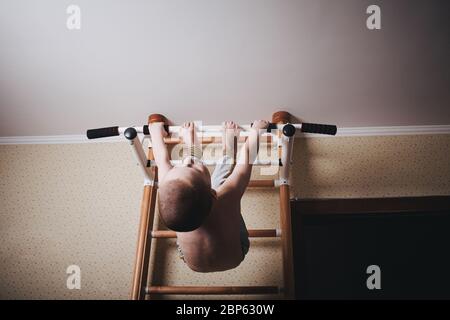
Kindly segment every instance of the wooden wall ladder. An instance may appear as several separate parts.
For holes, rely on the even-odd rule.
[[[281,237],[283,273],[283,287],[273,286],[152,286],[149,280],[151,276],[151,269],[149,265],[152,239],[157,238],[176,238],[176,232],[161,230],[154,230],[154,224],[157,189],[156,185],[145,185],[142,200],[140,221],[131,295],[131,299],[135,300],[148,299],[153,295],[165,294],[212,295],[245,294],[283,294],[285,299],[294,299],[294,276],[291,221],[289,181],[289,173],[294,136],[287,137],[278,129],[278,156],[280,165],[279,180],[256,180],[250,182],[250,187],[279,187],[280,213],[280,228],[281,232],[276,229],[257,229],[249,230],[249,238],[262,237]],[[290,123],[290,114],[283,111],[273,113],[272,123],[281,124]],[[150,167],[155,182],[157,180],[157,167]],[[149,147],[148,156],[149,161],[154,160],[152,149]]]

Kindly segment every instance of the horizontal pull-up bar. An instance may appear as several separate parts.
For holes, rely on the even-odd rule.
[[[146,294],[170,294],[199,295],[203,294],[218,295],[249,294],[278,294],[280,290],[277,286],[151,286],[146,288]]]
[[[248,229],[249,237],[254,238],[261,238],[280,237],[281,235],[281,231],[277,229],[250,229],[249,231]],[[176,238],[176,232],[169,230],[155,230],[151,232],[152,239],[153,238]]]
[[[306,123],[294,124],[278,124],[270,123],[266,131],[263,135],[272,135],[271,130],[277,129],[282,131],[286,136],[291,136],[295,135],[297,131],[307,133],[315,133],[320,134],[335,135],[337,131],[337,127],[333,125]],[[150,135],[148,125],[137,127],[121,127],[117,126],[86,130],[88,139],[93,139],[120,135],[124,134],[126,138],[131,140],[138,134]],[[222,133],[223,127],[215,125],[206,125],[197,127],[197,132],[204,137],[220,137]],[[240,136],[248,136],[251,129],[251,125],[244,125],[239,127],[241,128]],[[169,133],[179,133],[181,126],[166,126],[165,127]]]

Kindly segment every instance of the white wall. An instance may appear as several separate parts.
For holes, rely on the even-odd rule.
[[[153,0],[40,0],[1,0],[0,6],[0,136],[27,135],[82,134],[87,128],[114,125],[135,125],[144,123],[150,113],[161,112],[177,123],[189,118],[216,124],[227,118],[246,124],[255,118],[269,118],[273,111],[282,108],[310,122],[334,123],[343,127],[360,126],[450,124],[449,61],[449,1],[443,0],[332,0]],[[382,11],[382,30],[370,32],[366,27],[366,8],[371,4],[378,4]],[[82,10],[81,31],[69,31],[66,27],[66,9],[69,4],[78,4]]]

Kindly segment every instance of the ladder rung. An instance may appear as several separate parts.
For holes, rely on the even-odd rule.
[[[274,180],[251,180],[249,183],[248,187],[253,187],[251,188],[257,187],[255,188],[262,187],[266,187],[270,188],[271,187],[275,187],[275,183]]]
[[[272,159],[266,160],[257,159],[251,164],[254,166],[274,166],[278,167],[282,166],[282,164],[280,160],[276,160]],[[203,164],[207,166],[213,166],[217,164],[219,160],[209,159],[205,159],[207,160],[202,160]],[[174,166],[181,166],[182,164],[182,160],[178,159],[176,160],[170,160],[170,163]],[[149,167],[156,167],[157,165],[155,160],[148,160],[146,166]]]
[[[199,294],[223,295],[234,294],[278,294],[280,289],[276,286],[151,286],[146,288],[146,294],[190,294],[194,295]]]
[[[249,237],[256,238],[254,237],[266,238],[275,237],[279,237],[280,235],[280,230],[274,229],[251,229],[253,230],[248,230],[249,234]],[[155,230],[151,232],[152,239],[153,238],[176,238],[176,232],[168,230]]]

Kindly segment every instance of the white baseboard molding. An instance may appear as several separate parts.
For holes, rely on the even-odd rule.
[[[98,139],[92,140],[87,139],[86,135],[54,135],[52,136],[18,136],[0,137],[0,145],[28,144],[72,144],[89,143],[122,142],[126,140],[122,137],[118,136]]]
[[[385,136],[408,135],[413,135],[436,134],[450,134],[450,125],[426,125],[422,126],[401,126],[379,127],[360,127],[338,128],[337,136]]]
[[[387,136],[410,135],[441,134],[450,134],[450,125],[429,125],[427,126],[402,126],[380,127],[360,127],[338,128],[336,137],[350,137],[373,136]],[[0,145],[33,144],[67,144],[90,143],[99,143],[124,142],[125,138],[117,136],[92,140],[87,139],[85,135],[55,135],[51,136],[12,136],[0,137]],[[310,138],[320,137],[321,138],[334,136],[332,136],[313,134],[304,134],[303,137]]]

